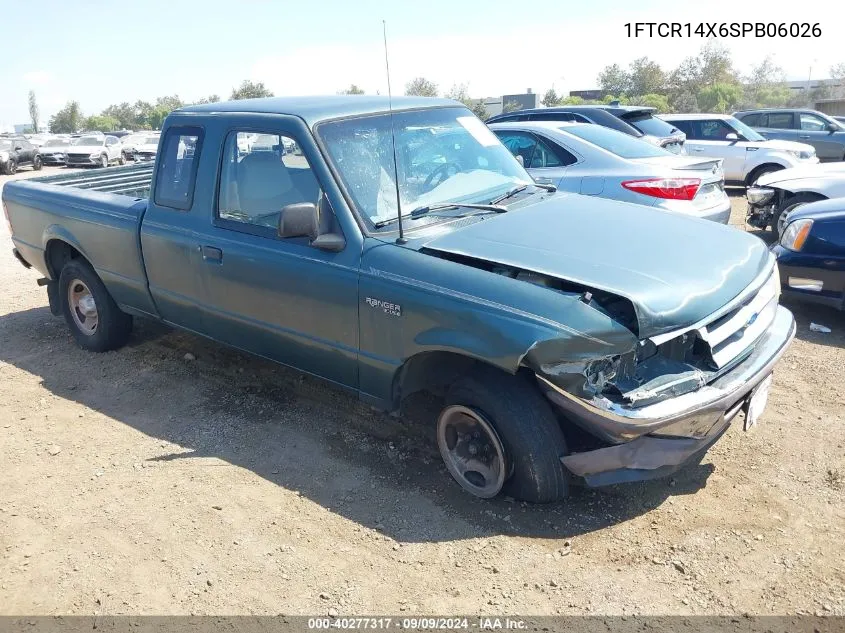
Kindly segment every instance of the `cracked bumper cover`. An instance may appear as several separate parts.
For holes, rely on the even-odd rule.
[[[588,485],[596,486],[653,478],[667,475],[704,454],[727,429],[731,421],[745,405],[754,389],[772,372],[774,366],[785,351],[795,334],[795,322],[791,312],[779,305],[775,318],[768,330],[754,345],[754,349],[748,357],[721,377],[698,390],[647,406],[632,408],[613,403],[603,398],[589,401],[572,395],[540,376],[539,382],[550,401],[570,420],[593,435],[613,445],[564,457],[560,460],[574,474],[583,478]]]

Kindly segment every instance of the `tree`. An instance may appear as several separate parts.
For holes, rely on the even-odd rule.
[[[546,91],[541,101],[542,104],[547,107],[552,107],[557,105],[560,101],[560,97],[553,88]]]
[[[474,99],[470,97],[468,89],[468,84],[463,83],[461,84],[453,84],[452,88],[444,95],[448,98],[453,99],[462,103],[481,119],[484,120],[490,116],[482,100],[480,99]]]
[[[110,105],[101,112],[102,116],[110,117],[117,120],[119,129],[138,129],[140,126],[137,119],[137,114],[135,109],[128,101],[123,103]]]
[[[354,95],[362,95],[366,92],[355,84],[353,82],[349,87],[345,89],[340,91],[339,94]]]
[[[39,132],[38,126],[39,124],[39,109],[34,91],[30,90],[28,95],[29,109],[30,118],[32,123],[32,127],[35,133]]]
[[[221,101],[220,96],[216,94],[212,94],[208,96],[200,99],[195,102],[197,104],[202,104],[217,103]]]
[[[569,96],[559,101],[560,105],[581,105],[585,103],[584,99],[578,96]]]
[[[233,100],[257,98],[270,97],[274,96],[273,92],[266,88],[263,82],[253,82],[249,80],[244,80],[239,87],[233,89],[230,99]]]
[[[742,102],[743,107],[751,108],[764,107],[781,107],[789,100],[790,92],[785,83],[785,77],[782,69],[774,63],[771,56],[767,56],[759,65],[753,67],[750,74],[744,78],[745,87]]]
[[[604,97],[600,102],[604,104],[609,104],[617,101],[619,105],[628,105],[632,101],[623,95],[617,96],[610,94]]]
[[[671,111],[667,96],[665,95],[654,93],[635,96],[630,101],[631,105],[643,106],[656,108],[659,113],[667,113]]]
[[[837,97],[845,96],[845,62],[843,62],[830,67],[829,71],[829,75],[837,85],[834,89]]]
[[[93,115],[88,117],[84,121],[83,128],[87,131],[93,131],[110,132],[116,130],[120,125],[119,120],[113,117],[101,115]]]
[[[168,110],[168,112],[181,108],[184,104],[180,98],[176,95],[160,97],[156,98],[156,106]]]
[[[712,40],[704,45],[697,56],[684,59],[668,78],[669,88],[668,92],[670,108],[679,112],[691,112],[701,109],[708,110],[700,100],[702,93],[709,103],[718,103],[719,99],[728,96],[725,92],[725,86],[732,86],[741,93],[738,75],[734,69],[729,51],[721,45]],[[718,84],[722,87],[718,90],[708,90]],[[730,97],[736,93],[732,89]]]
[[[630,84],[630,75],[617,64],[613,64],[604,68],[599,74],[598,79],[600,89],[604,92],[622,95],[628,92]]]
[[[51,133],[74,133],[80,130],[83,122],[82,115],[78,102],[74,101],[70,101],[50,119],[49,125]]]
[[[405,87],[405,95],[421,96],[426,97],[438,97],[438,86],[433,82],[423,77],[417,77],[408,82]]]
[[[666,81],[666,75],[658,63],[650,60],[646,57],[642,57],[633,61],[629,66],[628,81],[628,88],[627,93],[631,95],[643,95],[661,93],[664,89]]]
[[[503,113],[507,113],[521,110],[522,106],[519,102],[511,100],[503,104]]]
[[[706,112],[723,113],[727,113],[733,110],[741,100],[742,96],[742,89],[737,83],[715,83],[700,90],[697,96],[697,101],[700,108]]]

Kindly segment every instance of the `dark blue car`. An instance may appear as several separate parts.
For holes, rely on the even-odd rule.
[[[829,305],[841,310],[845,307],[845,197],[807,204],[789,215],[789,222],[779,242],[771,248],[777,257],[783,295]]]

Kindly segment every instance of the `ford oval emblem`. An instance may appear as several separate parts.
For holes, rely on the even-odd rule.
[[[744,328],[747,328],[751,326],[757,319],[759,315],[760,314],[756,312],[754,313],[753,313],[744,326]]]

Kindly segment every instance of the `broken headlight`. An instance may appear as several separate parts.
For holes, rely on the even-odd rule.
[[[763,187],[749,187],[746,191],[746,197],[749,204],[757,206],[763,205],[772,199],[775,193],[774,189]]]

